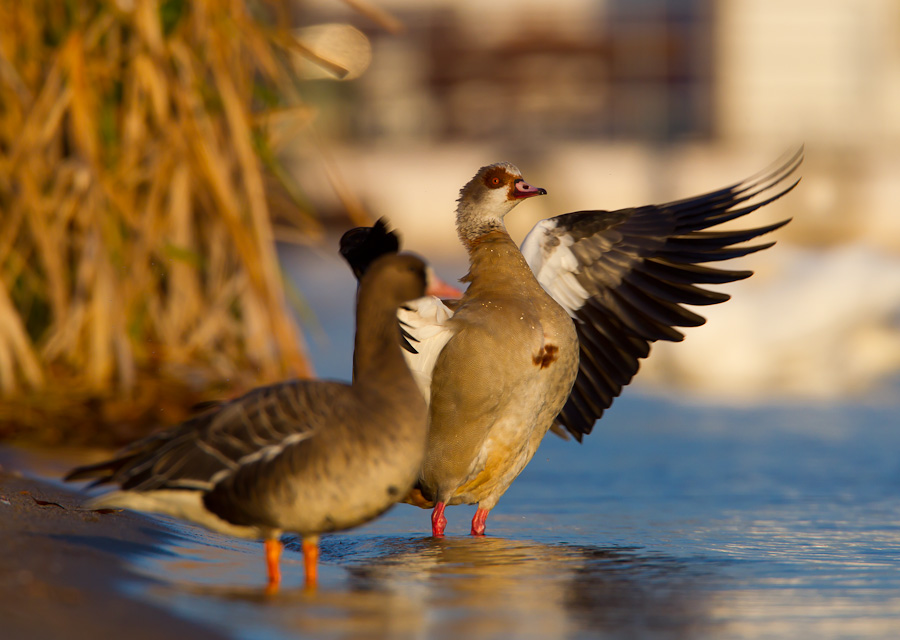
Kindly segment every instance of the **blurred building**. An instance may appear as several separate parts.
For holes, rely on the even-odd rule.
[[[674,346],[660,345],[647,365],[662,379],[685,381],[702,388],[709,354],[728,353],[728,341],[764,345],[749,368],[736,351],[727,376],[714,373],[706,386],[721,394],[721,379],[734,380],[739,392],[754,394],[789,387],[821,396],[856,391],[900,368],[900,223],[900,5],[894,0],[497,0],[370,0],[404,23],[403,33],[390,33],[336,0],[305,0],[297,4],[301,22],[350,22],[367,35],[373,49],[369,71],[351,83],[321,83],[310,97],[320,101],[319,131],[335,144],[335,163],[372,215],[389,215],[413,249],[461,259],[450,213],[459,188],[481,164],[503,159],[518,163],[528,178],[551,192],[508,218],[511,233],[518,239],[538,218],[579,209],[624,207],[679,198],[729,184],[761,168],[781,152],[804,142],[807,150],[800,189],[756,215],[760,224],[791,216],[794,222],[778,234],[779,247],[753,258],[758,272],[726,306],[730,313],[759,322],[712,322],[695,333],[723,335]],[[314,166],[303,164],[307,192],[324,210],[341,211],[343,206]],[[793,285],[809,295],[776,295],[765,288]],[[759,306],[777,298],[782,306],[759,315]],[[851,299],[855,315],[836,312]],[[781,328],[760,338],[760,325]],[[815,318],[816,340],[809,340],[810,319]]]
[[[900,161],[895,150],[900,142],[900,5],[894,0],[500,0],[486,3],[475,0],[372,0],[401,20],[406,31],[391,34],[337,0],[300,1],[297,15],[305,22],[350,21],[363,31],[373,44],[371,69],[355,82],[320,88],[326,104],[318,126],[333,140],[360,145],[407,146],[481,144],[512,150],[517,158],[537,158],[565,145],[646,145],[672,153],[704,146],[748,154],[768,154],[804,142],[810,150],[805,176],[821,173],[827,180],[805,188],[809,225],[796,225],[790,233],[801,243],[823,244],[855,237],[893,251],[900,251],[900,216],[894,216],[893,205],[900,197]],[[680,175],[666,175],[647,157],[643,169],[655,173],[660,197],[682,184]],[[690,175],[717,175],[715,167],[732,167],[719,156],[690,155],[700,164]],[[864,213],[850,221],[846,212],[850,207]],[[625,188],[623,195],[632,196],[636,189]]]
[[[356,113],[351,132],[357,139],[483,139],[487,137],[514,139],[527,135],[543,139],[628,138],[663,140],[711,135],[710,111],[713,100],[713,70],[710,64],[714,17],[709,0],[606,1],[564,0],[553,2],[500,0],[491,3],[447,0],[427,3],[395,0],[377,3],[397,16],[407,28],[402,35],[389,34],[372,25],[359,25],[373,41],[375,63],[356,89],[365,109]],[[319,15],[319,19],[350,19],[352,14],[334,16],[334,3],[317,2],[303,11],[305,16]]]
[[[358,109],[345,133],[361,139],[520,137],[524,131],[554,140],[595,138],[670,141],[688,138],[780,142],[785,138],[814,138],[832,144],[883,143],[900,139],[900,7],[894,0],[499,0],[487,3],[476,0],[373,0],[401,20],[407,29],[401,34],[390,34],[334,0],[299,2],[304,21],[351,20],[369,36],[374,46],[374,65],[353,90]]]
[[[730,140],[762,140],[768,143],[799,135],[818,144],[852,149],[896,147],[900,140],[900,30],[900,4],[892,0],[791,0],[731,0],[717,3],[715,56],[717,60],[715,115],[719,134]]]

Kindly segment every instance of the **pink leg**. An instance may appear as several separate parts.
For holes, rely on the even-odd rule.
[[[444,515],[445,503],[441,502],[436,502],[432,515],[432,535],[435,537],[443,537],[447,521]]]
[[[477,536],[483,536],[485,533],[486,521],[489,511],[490,510],[479,508],[478,507],[472,521],[471,534]]]

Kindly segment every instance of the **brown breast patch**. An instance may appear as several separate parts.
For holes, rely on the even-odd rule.
[[[546,344],[540,352],[533,357],[533,362],[542,369],[546,368],[555,361],[556,361],[559,355],[559,350],[558,346],[550,344]]]

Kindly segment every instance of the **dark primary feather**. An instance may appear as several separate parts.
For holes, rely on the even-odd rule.
[[[800,180],[791,178],[803,160],[802,147],[788,160],[745,181],[706,194],[665,204],[613,211],[581,211],[551,218],[558,223],[553,232],[570,235],[576,241],[570,248],[583,267],[574,276],[591,297],[575,312],[576,328],[581,346],[581,364],[574,388],[557,421],[580,442],[637,372],[640,360],[648,355],[651,343],[657,340],[681,341],[683,334],[674,327],[703,325],[704,318],[680,306],[717,304],[728,299],[728,295],[704,289],[697,284],[721,284],[749,277],[752,271],[718,269],[698,264],[737,258],[770,247],[774,242],[737,246],[786,225],[789,220],[751,229],[712,231],[706,229],[748,214],[790,192]]]

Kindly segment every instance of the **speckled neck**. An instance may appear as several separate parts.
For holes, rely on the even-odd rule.
[[[498,231],[506,233],[503,217],[508,211],[504,211],[500,216],[487,214],[475,205],[461,200],[457,208],[456,224],[458,235],[462,243],[470,253],[477,243],[479,238],[489,233]]]

